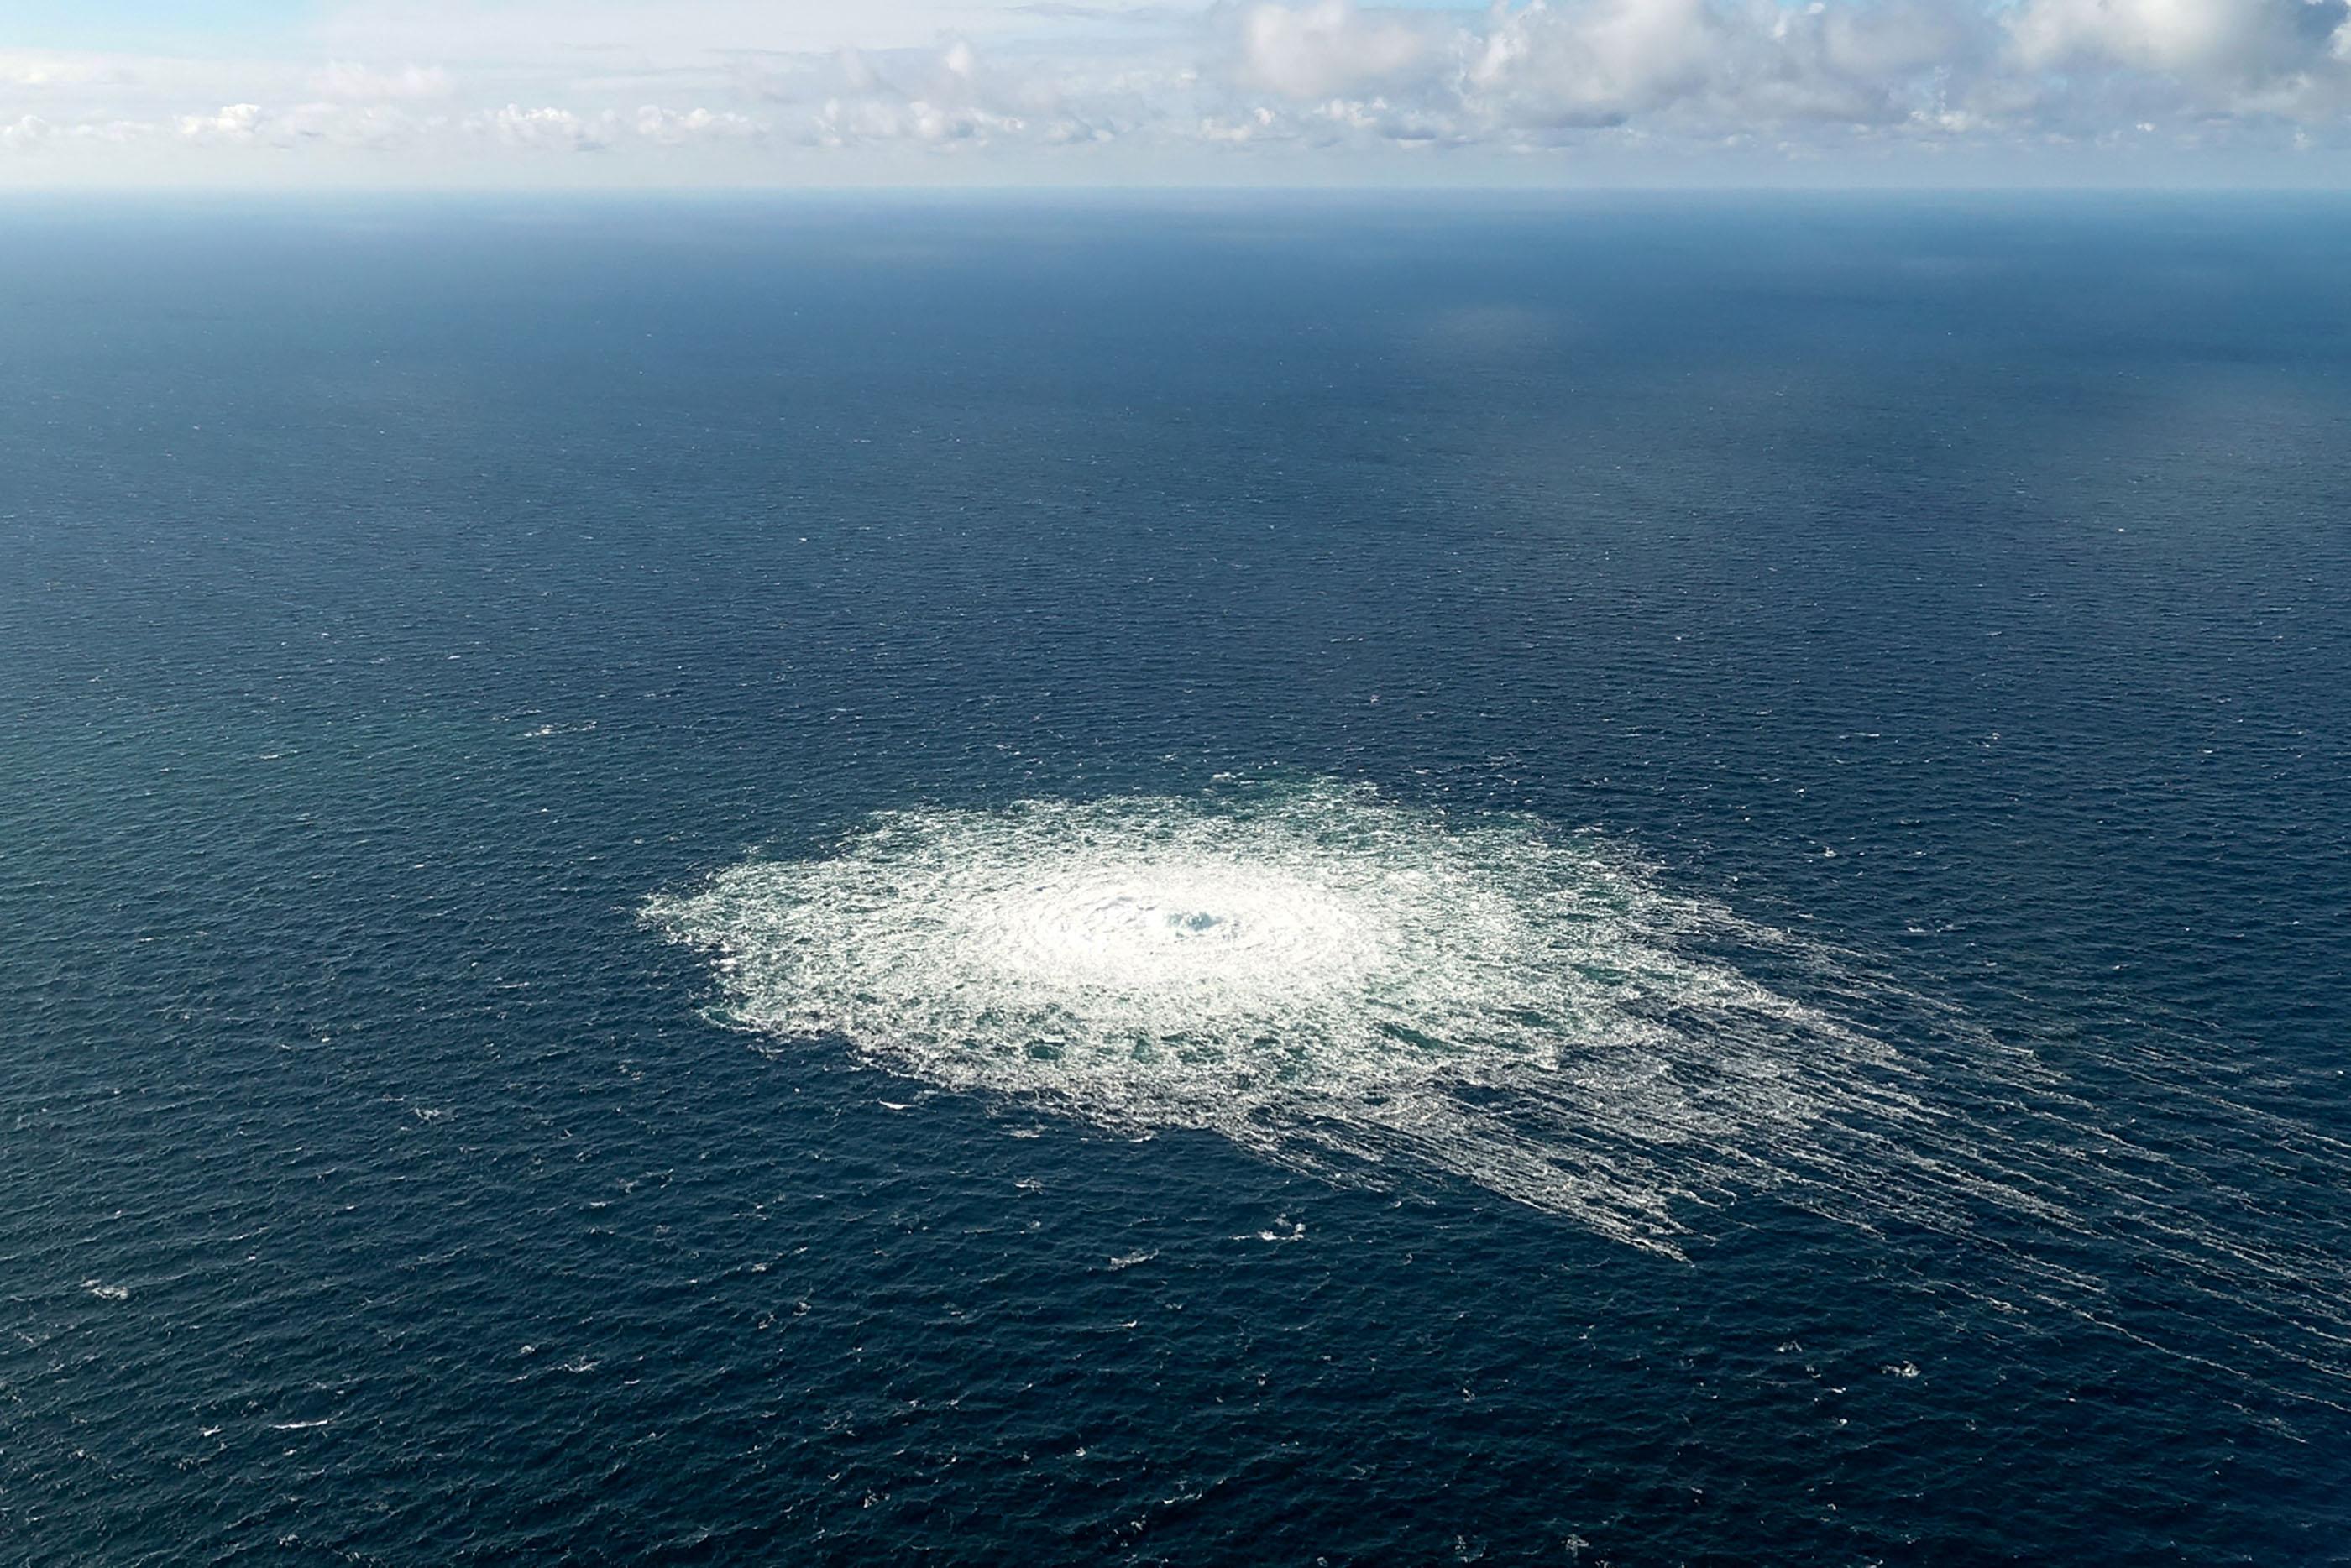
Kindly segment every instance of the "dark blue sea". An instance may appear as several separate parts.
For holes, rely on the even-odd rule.
[[[2351,1552],[2351,205],[2227,197],[1163,197],[13,201],[0,210],[0,1560],[11,1563],[2330,1563]]]

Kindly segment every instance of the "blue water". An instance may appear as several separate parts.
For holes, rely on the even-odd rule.
[[[2319,1563],[2351,1560],[2351,639],[2350,210],[2338,203],[2126,199],[1029,202],[11,203],[0,261],[0,1559],[14,1563]],[[904,1020],[974,972],[894,884],[826,872],[885,811],[933,813],[1021,888],[1061,875],[1083,833],[1208,834],[1303,801],[1340,825],[1298,848],[1301,888],[1489,835],[1480,867],[1587,853],[1689,921],[1662,940],[1829,1024],[1759,1039],[1786,1109],[1687,1142],[1593,1098],[1588,1125],[1482,1082],[1447,1141],[1342,1082],[1320,1117],[1369,1116],[1370,1158],[1301,1159],[1266,1131],[1293,1102],[1249,1098],[1228,1123],[1160,1080],[1101,1086],[1045,1042],[998,1083],[954,1029],[910,1056]],[[777,1028],[662,910],[737,867],[807,864],[782,883],[834,888],[857,935],[827,1033]],[[1670,1246],[1637,1245],[1492,1166],[1493,1149],[1672,1188]],[[1649,991],[1686,1075],[1727,1025]],[[1325,1036],[1351,1040],[1354,992],[1304,965]],[[1271,912],[1182,907],[1164,928],[1216,940]],[[1539,1052],[1557,1015],[1519,1011],[1514,1048]]]

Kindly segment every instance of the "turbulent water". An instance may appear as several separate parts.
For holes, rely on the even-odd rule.
[[[2351,535],[2349,209],[2262,200],[1185,200],[1153,203],[886,201],[14,206],[0,272],[0,1564],[593,1563],[2333,1563],[2351,1541]]]
[[[2351,1397],[2351,1270],[2341,1256],[2204,1222],[2185,1199],[2205,1184],[2189,1165],[2111,1127],[2032,1060],[1827,948],[1664,888],[1653,869],[1594,836],[1562,835],[1521,814],[1456,815],[1392,804],[1366,785],[1227,785],[1198,796],[1024,802],[998,811],[893,811],[810,860],[754,860],[648,908],[653,920],[716,957],[736,1027],[815,1047],[838,1038],[869,1062],[945,1088],[1010,1096],[1120,1132],[1205,1128],[1267,1158],[1349,1183],[1438,1172],[1671,1256],[1698,1214],[1765,1190],[1868,1230],[1896,1223],[1973,1241],[1973,1274],[1949,1287],[2000,1305],[2028,1298],[2133,1334],[2167,1331],[2106,1320],[2107,1281],[2058,1262],[2048,1242],[2095,1233],[2135,1267],[2172,1273],[2266,1323],[2216,1354],[2283,1359],[2317,1376],[2302,1394],[2331,1407]],[[2306,1158],[2334,1159],[2351,1147],[2239,1105],[2206,1100],[2244,1135]],[[1837,999],[1897,1005],[1922,1054],[1915,1062],[1838,1013]],[[1785,993],[1741,971],[1742,954],[1790,977]],[[2196,1093],[2194,1063],[2180,1059],[2169,1091]]]
[[[1113,1128],[1205,1127],[1273,1158],[1325,1168],[1334,1158],[1436,1168],[1622,1239],[1670,1247],[1677,1203],[1819,1168],[1815,1121],[1905,1113],[1883,1078],[1892,1053],[1844,1023],[1685,948],[1697,933],[1785,948],[1790,939],[1658,889],[1639,866],[1591,839],[1560,838],[1524,818],[1448,818],[1385,803],[1369,790],[1328,786],[1186,799],[1030,802],[999,812],[896,812],[856,834],[826,859],[742,866],[695,897],[656,902],[654,918],[723,955],[737,1023],[787,1038],[844,1037],[871,1060],[943,1085],[1021,1094]]]

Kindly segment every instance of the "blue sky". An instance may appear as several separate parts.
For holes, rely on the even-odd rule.
[[[2351,17],[2343,0],[1506,0],[1499,5],[1336,0],[15,0],[0,9],[0,187],[963,184],[2339,184],[2351,142]]]

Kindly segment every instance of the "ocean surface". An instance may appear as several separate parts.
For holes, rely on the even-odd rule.
[[[2329,1563],[2351,1552],[2351,204],[2215,198],[1169,198],[8,202],[0,223],[0,1552],[8,1563]]]

